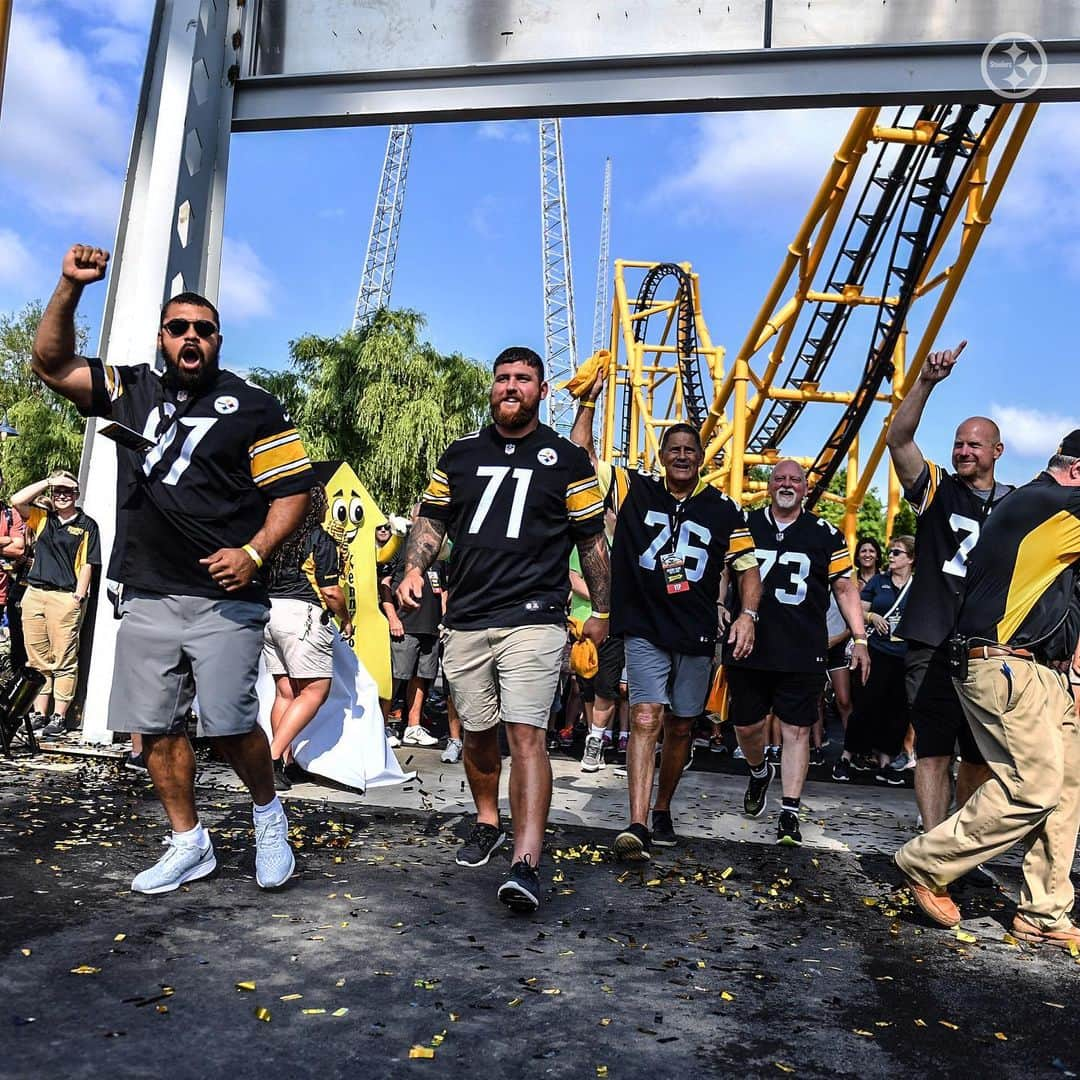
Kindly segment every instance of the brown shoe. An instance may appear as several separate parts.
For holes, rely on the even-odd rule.
[[[925,915],[938,925],[948,928],[953,928],[959,925],[961,918],[960,911],[945,888],[934,890],[915,882],[912,878],[907,878],[906,883],[914,899]]]
[[[1073,943],[1080,947],[1080,927],[1071,924],[1057,929],[1045,929],[1018,914],[1014,917],[1012,928],[1014,936],[1023,941],[1035,944],[1050,944],[1068,950]]]

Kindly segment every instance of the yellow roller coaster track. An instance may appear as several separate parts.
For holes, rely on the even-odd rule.
[[[616,260],[607,389],[603,401],[601,454],[634,467],[655,468],[663,428],[687,420],[700,428],[706,451],[706,479],[743,504],[761,497],[762,483],[752,470],[790,456],[808,468],[812,505],[821,498],[845,503],[845,536],[854,544],[857,512],[883,459],[887,426],[933,345],[1034,118],[1037,105],[1001,106],[927,106],[902,109],[886,124],[877,108],[862,108],[856,114],[733,362],[725,367],[725,348],[714,344],[702,313],[699,278],[688,264]],[[830,437],[813,455],[792,452],[791,428],[809,406],[842,411]],[[843,346],[865,348],[866,360],[855,390],[822,390],[822,375],[846,328]],[[868,341],[855,342],[847,321],[860,308],[874,308],[875,324]],[[877,154],[854,210],[848,205],[862,162]],[[890,466],[888,484],[888,529],[897,511],[901,489]],[[846,496],[826,491],[830,478],[846,464]],[[882,282],[879,296],[865,292],[874,265]],[[908,326],[918,330],[918,345],[905,356]],[[860,456],[859,431],[873,435],[869,453]],[[791,348],[797,327],[803,327],[802,345]],[[828,253],[832,269],[821,269]]]

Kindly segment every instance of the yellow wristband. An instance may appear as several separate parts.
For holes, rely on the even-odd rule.
[[[244,544],[242,548],[249,556],[255,564],[257,568],[262,568],[264,561],[258,551],[250,544]]]
[[[854,645],[861,645],[866,646],[868,643],[866,637],[856,637],[852,639]]]
[[[578,403],[580,408],[589,409],[595,409],[596,405],[596,401],[588,401],[582,400]]]
[[[590,610],[590,618],[596,618],[602,620],[608,620],[610,617],[610,612],[598,612],[594,610]]]

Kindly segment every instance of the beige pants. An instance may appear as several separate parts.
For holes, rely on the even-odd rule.
[[[917,883],[940,888],[1019,843],[1024,844],[1023,877],[1018,913],[1045,929],[1067,926],[1074,896],[1070,875],[1080,822],[1080,733],[1075,707],[1064,676],[1032,661],[1012,657],[971,660],[967,679],[956,683],[963,708],[992,775],[959,811],[930,831],[906,844],[896,854],[897,865]]]
[[[55,701],[69,702],[73,699],[76,685],[79,647],[79,632],[84,608],[76,601],[72,593],[61,591],[47,591],[31,586],[26,590],[22,604],[22,622],[25,646],[29,666],[42,673],[46,680],[39,693],[52,695]]]

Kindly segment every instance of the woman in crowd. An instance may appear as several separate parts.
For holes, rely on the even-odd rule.
[[[79,493],[78,479],[70,472],[58,470],[45,479],[26,486],[11,497],[14,509],[24,518],[27,533],[33,537],[34,561],[27,577],[27,587],[22,600],[22,627],[28,665],[46,676],[30,717],[45,737],[59,737],[67,731],[66,716],[76,689],[80,631],[95,567],[101,564],[98,524],[76,505]],[[45,494],[52,509],[35,504]]]
[[[291,762],[291,743],[317,713],[329,695],[333,674],[334,630],[329,619],[332,613],[338,620],[343,636],[352,638],[353,626],[339,582],[340,567],[338,547],[321,526],[327,510],[326,490],[319,484],[311,490],[311,504],[302,525],[278,548],[268,563],[266,578],[271,601],[271,615],[264,634],[264,660],[275,681],[275,700],[271,709],[272,749],[277,790],[286,790],[292,786],[284,768]]]
[[[856,584],[860,591],[879,573],[883,565],[882,550],[879,542],[873,537],[865,536],[857,540],[855,562]]]

